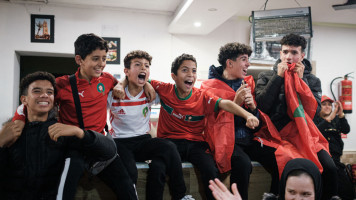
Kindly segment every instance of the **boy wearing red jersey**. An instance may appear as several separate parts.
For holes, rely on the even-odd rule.
[[[212,155],[208,153],[209,149],[209,144],[204,140],[203,132],[205,125],[204,119],[207,114],[217,112],[222,109],[242,117],[246,120],[246,126],[250,128],[257,127],[259,123],[258,119],[250,113],[245,110],[231,101],[222,99],[206,91],[193,87],[197,77],[197,65],[196,60],[192,55],[182,54],[173,61],[171,71],[171,75],[176,84],[165,83],[152,80],[151,83],[156,92],[159,94],[161,101],[161,107],[158,125],[157,136],[161,138],[165,138],[175,143],[181,157],[182,161],[187,161],[192,163],[200,172],[204,187],[207,199],[214,199],[208,187],[210,180],[218,177],[218,172]]]
[[[100,133],[104,133],[104,129],[106,122],[106,107],[108,94],[118,82],[111,74],[103,71],[106,65],[106,59],[108,48],[107,43],[103,38],[91,33],[89,34],[83,34],[78,37],[74,44],[75,48],[75,61],[79,66],[78,70],[75,74],[77,89],[83,117],[84,129],[96,131]],[[135,187],[126,170],[119,156],[116,156],[112,163],[97,175],[115,192],[118,199],[137,199]],[[74,199],[77,185],[86,165],[83,156],[73,151],[72,151],[66,160],[66,164],[64,168],[61,181],[59,186],[57,199]],[[59,121],[62,123],[72,125],[79,127],[78,117],[77,116],[71,87],[68,74],[57,78],[55,102],[59,108]],[[12,121],[26,121],[25,110],[22,105],[18,108]]]

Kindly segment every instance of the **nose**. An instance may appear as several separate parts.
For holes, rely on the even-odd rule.
[[[45,92],[44,92],[39,96],[42,97],[48,97],[49,95]]]
[[[289,51],[286,56],[287,59],[291,59],[292,55]]]
[[[101,67],[105,67],[106,63],[106,60],[101,60],[100,59],[99,64]]]

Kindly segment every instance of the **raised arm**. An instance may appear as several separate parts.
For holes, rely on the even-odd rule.
[[[338,109],[336,114],[337,114],[339,118],[339,122],[338,126],[339,126],[338,128],[342,133],[347,134],[350,132],[350,127],[347,120],[346,120],[342,105],[340,101],[336,101],[335,104],[338,105]]]
[[[246,121],[246,126],[251,129],[253,129],[259,125],[259,121],[255,116],[244,109],[230,100],[226,100],[222,99],[223,100],[219,101],[219,108],[238,116],[239,116],[245,119]]]

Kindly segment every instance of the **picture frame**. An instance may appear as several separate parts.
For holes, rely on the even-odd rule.
[[[102,38],[108,42],[108,47],[107,60],[107,64],[120,64],[120,47],[121,43],[120,42],[120,38],[110,37],[104,37]]]
[[[54,35],[55,37],[54,28],[55,24],[54,23],[54,15],[43,15],[31,14],[31,42],[44,43],[54,43]]]

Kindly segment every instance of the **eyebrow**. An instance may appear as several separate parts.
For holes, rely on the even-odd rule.
[[[145,62],[137,61],[132,61],[135,63],[145,64],[149,64],[149,62]]]
[[[54,91],[54,89],[50,88],[45,89],[47,88],[35,87],[33,88],[31,89],[34,90],[38,89],[43,90],[49,90]]]
[[[245,58],[249,58],[246,56],[241,56],[240,59]]]

